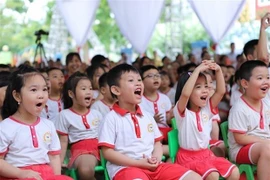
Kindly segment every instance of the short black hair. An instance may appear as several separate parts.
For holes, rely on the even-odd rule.
[[[2,69],[6,68],[10,70],[10,66],[6,64],[0,64],[0,68],[4,68]]]
[[[47,71],[46,71],[49,76],[49,73],[54,70],[58,70],[62,72],[63,74],[63,72],[60,68],[54,67],[49,68]]]
[[[98,83],[99,83],[99,88],[104,87],[108,84],[107,81],[107,77],[108,73],[104,73],[104,74],[100,76]]]
[[[244,45],[243,52],[246,57],[251,54],[252,55],[255,49],[255,46],[258,45],[258,39],[254,39],[249,41]]]
[[[92,58],[91,63],[92,66],[96,66],[101,64],[106,60],[108,59],[104,56],[99,54],[97,55],[96,55]]]
[[[10,81],[10,77],[11,73],[7,71],[4,71],[0,72],[0,88],[8,85]]]
[[[252,72],[254,68],[259,67],[263,67],[267,68],[267,66],[264,62],[257,60],[249,60],[251,61],[247,61],[242,64],[239,69],[239,79],[244,79],[248,81],[249,81],[251,76],[252,76]]]
[[[122,75],[122,74],[130,72],[138,73],[139,74],[138,70],[134,67],[128,64],[121,64],[119,65],[118,65],[112,68],[108,73],[107,78],[107,82],[111,90],[112,85],[113,86],[119,86],[119,82]],[[117,96],[111,92],[113,98],[117,98]]]
[[[140,74],[143,79],[143,77],[144,73],[149,70],[154,69],[158,71],[160,70],[155,66],[153,65],[145,65],[147,66],[142,66],[140,69]]]
[[[77,56],[80,61],[81,61],[81,57],[80,57],[79,53],[75,52],[71,52],[67,54],[66,59],[66,67],[68,65],[75,55],[76,56]]]

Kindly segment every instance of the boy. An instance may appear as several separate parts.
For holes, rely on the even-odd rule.
[[[65,81],[63,72],[58,68],[52,67],[54,68],[50,68],[47,72],[50,83],[50,89],[49,98],[46,104],[44,109],[41,114],[41,117],[47,118],[48,119],[54,121],[55,118],[63,108],[63,104],[61,99],[62,95],[62,90],[64,82]],[[44,112],[45,110],[45,114]]]
[[[160,93],[158,90],[160,86],[161,82],[161,76],[158,70],[155,66],[151,65],[147,65],[142,67],[140,72],[143,83],[145,88],[143,94],[142,101],[140,105],[141,108],[149,112],[156,121],[158,126],[164,137],[165,142],[167,142],[167,134],[171,129],[168,124],[172,123],[171,122],[171,118],[173,117],[171,109],[172,109],[172,105],[169,98],[164,94]]]
[[[112,108],[113,104],[115,103],[115,99],[113,98],[112,97],[109,86],[107,82],[107,73],[104,73],[99,79],[99,90],[103,97],[103,99],[102,100],[98,100],[93,103],[91,107],[91,109],[94,109],[98,111],[102,114],[102,115],[104,118],[106,114],[109,113]]]
[[[3,112],[2,111],[3,102],[5,98],[6,90],[9,83],[9,80],[10,72],[6,71],[2,71],[1,73],[0,71],[0,112]],[[2,119],[1,113],[0,114],[0,121],[1,123]]]
[[[121,64],[111,69],[108,74],[108,83],[113,97],[117,98],[118,103],[114,104],[113,109],[106,116],[101,124],[99,136],[99,145],[103,153],[104,157],[108,160],[107,167],[109,173],[110,179],[119,180],[129,180],[140,179],[144,180],[153,179],[159,180],[198,179],[202,178],[194,172],[188,170],[179,165],[173,164],[161,163],[162,153],[162,145],[160,141],[162,137],[152,116],[138,106],[141,101],[144,88],[140,75],[136,69],[130,65],[126,64]]]
[[[239,70],[240,83],[244,90],[243,94],[230,110],[229,117],[229,131],[228,135],[230,151],[230,158],[237,163],[257,164],[257,171],[258,179],[269,179],[270,175],[270,171],[265,167],[268,167],[270,160],[270,132],[269,128],[270,122],[270,108],[269,101],[264,101],[263,99],[266,95],[269,89],[269,75],[266,64],[261,61],[251,60],[242,64]]]

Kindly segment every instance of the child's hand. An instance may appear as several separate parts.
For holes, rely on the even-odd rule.
[[[148,162],[151,164],[159,164],[160,163],[157,159],[156,157],[150,157],[149,159],[148,157]]]
[[[159,164],[160,163],[155,162],[157,163],[152,163],[156,160],[151,158],[146,158],[144,154],[143,156],[143,159],[138,160],[139,162],[139,167],[145,169],[147,169],[151,171],[155,171],[155,170]],[[150,163],[149,161],[150,159]]]
[[[215,62],[211,62],[213,63],[209,64],[209,69],[216,71],[217,71],[221,70],[220,66],[216,63]]]
[[[261,25],[264,30],[268,28],[269,26],[270,28],[270,12],[269,12],[265,14],[261,20]]]
[[[162,122],[163,118],[164,119],[162,115],[163,114],[158,114],[157,112],[154,116],[155,121],[158,123]]]
[[[196,68],[197,70],[198,68],[199,72],[203,72],[209,69],[210,68],[210,64],[214,61],[208,60],[203,60],[201,64]]]
[[[37,180],[43,180],[41,176],[39,175],[41,174],[35,171],[29,170],[21,170],[20,176],[19,179],[28,179],[33,178]]]

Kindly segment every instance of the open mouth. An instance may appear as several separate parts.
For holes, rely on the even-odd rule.
[[[154,85],[159,85],[159,82],[154,82]]]
[[[268,87],[264,87],[260,89],[263,91],[267,91],[268,89]]]
[[[37,107],[41,107],[42,105],[42,103],[37,103],[36,105]]]
[[[200,99],[205,101],[207,98],[207,96],[204,96],[200,97]]]
[[[139,88],[135,90],[134,94],[139,95],[141,95],[141,89]]]
[[[92,99],[90,97],[86,97],[85,100],[90,101]]]

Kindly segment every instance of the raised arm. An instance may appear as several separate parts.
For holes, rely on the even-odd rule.
[[[259,39],[257,51],[257,55],[258,59],[264,61],[268,66],[269,64],[269,54],[267,46],[267,39],[266,30],[270,25],[270,12],[269,12],[264,15],[264,16],[261,20],[260,34]]]
[[[209,69],[209,65],[213,62],[209,60],[204,60],[193,72],[190,76],[186,83],[185,84],[182,90],[181,94],[179,98],[177,107],[180,112],[183,113],[186,108],[187,104],[193,89],[198,78],[199,74],[200,73],[208,69]]]
[[[215,71],[216,83],[216,90],[214,94],[213,95],[210,100],[211,102],[212,108],[214,109],[216,108],[223,97],[226,91],[225,84],[225,82],[223,74],[219,65],[215,63],[213,63],[210,68]]]

